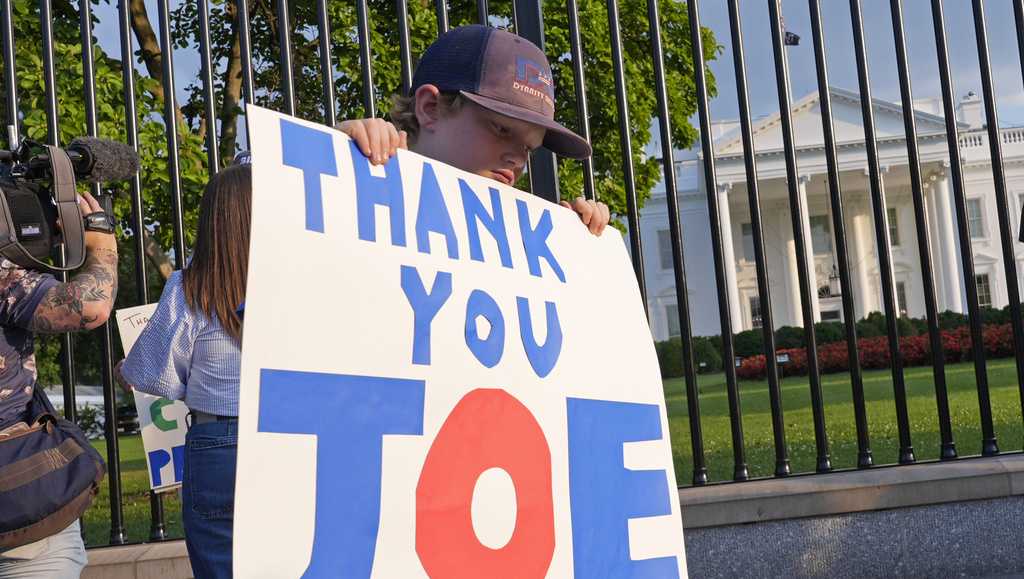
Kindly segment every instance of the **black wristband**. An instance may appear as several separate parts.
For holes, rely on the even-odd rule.
[[[103,233],[112,234],[115,232],[116,224],[112,215],[103,211],[97,211],[84,216],[83,218],[85,230]]]

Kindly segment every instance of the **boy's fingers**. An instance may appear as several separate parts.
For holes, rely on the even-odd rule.
[[[593,216],[593,208],[583,197],[578,197],[574,203],[574,208],[580,216],[583,223],[589,226]]]
[[[399,148],[408,149],[408,135],[406,131],[402,130],[403,131],[399,131]]]
[[[590,225],[590,229],[593,234],[598,235],[600,232],[603,225],[603,214],[597,202],[592,200],[587,200],[588,204],[592,207],[593,213]]]
[[[608,214],[606,210],[606,206],[602,203],[598,202],[596,205],[596,210],[598,214],[597,220],[597,229],[595,232],[596,235],[600,236],[603,232],[608,222]]]
[[[389,153],[389,157],[393,156],[397,153],[397,149],[401,146],[401,138],[397,130],[393,124],[388,121],[386,124],[390,141]]]
[[[348,136],[354,140],[362,153],[369,159],[372,152],[367,134],[362,122],[346,122],[341,124],[341,128]]]
[[[378,119],[374,119],[369,122],[368,132],[370,137],[370,145],[372,152],[371,161],[375,164],[383,164],[383,157],[387,149],[384,142],[385,135],[382,127],[381,127]]]
[[[562,206],[567,208],[572,209],[572,207],[570,203],[564,200],[562,200],[558,203]]]

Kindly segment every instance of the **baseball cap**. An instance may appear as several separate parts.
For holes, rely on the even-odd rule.
[[[441,92],[457,92],[467,99],[491,111],[546,128],[543,145],[556,154],[576,159],[588,158],[592,152],[590,143],[554,120],[554,86],[550,66],[543,52],[530,41],[506,31],[483,25],[476,24],[454,28],[439,37],[423,54],[414,74],[410,94],[425,84],[436,85]]]

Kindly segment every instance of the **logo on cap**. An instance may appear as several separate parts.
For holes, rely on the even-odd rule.
[[[513,84],[514,89],[535,98],[542,98],[548,107],[554,108],[554,99],[552,78],[537,62],[524,57],[516,56],[516,72]]]

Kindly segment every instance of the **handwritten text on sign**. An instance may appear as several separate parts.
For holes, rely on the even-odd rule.
[[[234,569],[240,577],[676,577],[685,576],[681,530],[661,383],[647,325],[621,236],[592,237],[573,213],[507,187],[406,152],[376,168],[340,133],[253,107],[250,111],[254,179],[253,226],[242,372]]]
[[[182,401],[174,401],[133,390],[148,468],[151,489],[166,490],[176,488],[182,483],[185,436],[187,431],[186,420],[188,409]],[[116,316],[124,353],[129,352],[158,305],[154,303],[145,305],[117,310]]]

